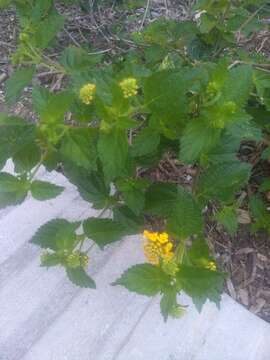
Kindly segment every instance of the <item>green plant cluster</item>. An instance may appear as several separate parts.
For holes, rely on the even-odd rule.
[[[249,183],[253,170],[253,163],[242,160],[239,150],[243,141],[250,141],[263,147],[262,159],[267,162],[270,158],[269,136],[270,94],[270,61],[262,55],[249,53],[236,44],[240,37],[248,37],[265,26],[260,17],[268,11],[267,1],[200,0],[195,7],[196,15],[194,20],[179,22],[162,19],[153,22],[144,31],[131,35],[137,50],[131,50],[124,56],[109,59],[100,54],[89,54],[85,49],[72,46],[66,48],[56,62],[44,51],[54,44],[65,21],[52,0],[0,0],[0,7],[15,5],[21,29],[16,50],[11,59],[16,68],[6,84],[6,103],[12,106],[20,97],[24,88],[32,84],[32,103],[39,120],[34,124],[22,118],[0,114],[0,169],[10,157],[15,165],[15,175],[0,172],[0,207],[22,203],[28,195],[42,201],[56,197],[63,191],[62,187],[35,178],[41,164],[49,171],[62,171],[72,184],[76,186],[82,198],[101,211],[100,217],[74,222],[63,219],[55,219],[43,225],[30,241],[45,250],[41,258],[43,266],[64,266],[69,279],[78,286],[94,288],[96,282],[87,274],[88,258],[93,242],[101,249],[127,235],[142,233],[148,226],[145,219],[158,218],[173,244],[174,258],[167,262],[137,264],[128,270],[113,284],[124,286],[131,291],[151,297],[161,293],[161,310],[164,317],[181,315],[183,308],[178,303],[178,295],[183,291],[190,295],[199,310],[207,299],[219,303],[225,274],[208,265],[213,263],[204,237],[205,229],[204,215],[208,205],[214,202],[218,210],[214,218],[232,235],[238,229],[238,209],[244,206],[251,212],[253,231],[263,228],[270,231],[270,215],[267,209],[265,193],[270,190],[269,178],[263,179],[256,194],[243,197],[242,191]],[[163,157],[169,154],[177,158],[184,164],[193,165],[196,170],[192,191],[188,191],[181,186],[170,182],[154,182],[140,176],[141,170],[155,168]],[[53,93],[38,83],[38,72],[44,69],[52,73],[61,74],[67,79],[65,89]],[[103,218],[109,209],[111,217]]]

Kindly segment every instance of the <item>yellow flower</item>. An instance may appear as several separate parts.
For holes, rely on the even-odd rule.
[[[119,83],[119,85],[123,92],[124,97],[127,98],[132,97],[137,95],[139,87],[136,79],[134,78],[126,78]]]
[[[92,100],[93,102],[94,95],[96,91],[96,85],[91,83],[89,83],[82,86],[82,88],[80,90],[79,96],[82,102],[87,105],[91,104]]]
[[[167,261],[171,260],[172,259],[174,254],[172,250],[173,248],[173,244],[169,239],[169,235],[166,233],[162,233],[152,232],[145,230],[143,234],[145,239],[144,246],[144,253],[149,262],[155,265],[158,265],[161,259]]]
[[[214,261],[210,261],[205,267],[207,269],[211,270],[212,271],[216,271],[217,269],[216,265]]]

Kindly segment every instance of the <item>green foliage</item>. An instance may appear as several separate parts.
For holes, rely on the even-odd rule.
[[[71,223],[64,219],[55,219],[48,222],[39,228],[32,238],[31,243],[35,244],[45,249],[50,249],[55,251],[60,250],[72,250],[76,243],[77,238],[75,232],[79,225],[79,223]]]
[[[238,226],[238,219],[236,211],[234,207],[232,206],[226,206],[218,212],[215,217],[216,217],[217,221],[219,221],[224,227],[228,232],[228,233],[232,235],[235,233],[236,233]]]
[[[14,72],[10,78],[8,80],[6,84],[6,102],[10,105],[15,104],[19,97],[20,97],[21,93],[26,86],[31,82],[35,71],[35,69],[30,67],[25,69],[20,69]]]
[[[0,208],[6,207],[7,206],[22,203],[25,198],[27,194],[29,185],[27,181],[24,179],[20,179],[7,173],[1,171],[0,176]]]
[[[61,266],[65,268],[68,278],[76,285],[93,289],[96,285],[86,271],[89,256],[83,251],[91,240],[102,249],[128,235],[142,233],[145,228],[153,227],[156,248],[150,243],[150,258],[159,249],[159,259],[151,264],[136,265],[127,270],[114,284],[123,286],[131,291],[150,296],[161,295],[160,305],[163,318],[178,317],[183,313],[183,307],[178,302],[178,295],[183,291],[190,295],[198,308],[208,299],[219,303],[224,274],[218,272],[203,236],[205,230],[204,212],[208,205],[214,202],[218,209],[215,219],[231,234],[236,233],[238,195],[247,185],[253,170],[253,163],[243,161],[239,153],[243,141],[269,143],[270,88],[269,59],[249,53],[238,47],[237,38],[248,37],[264,25],[259,18],[270,10],[265,1],[223,1],[199,0],[194,8],[201,14],[194,20],[180,22],[162,19],[152,22],[146,29],[132,35],[137,50],[130,50],[118,56],[90,53],[81,47],[68,46],[54,61],[44,50],[56,44],[64,19],[53,0],[0,0],[0,8],[11,5],[16,9],[20,30],[17,47],[11,59],[15,69],[6,84],[6,101],[8,106],[15,104],[25,87],[33,84],[32,101],[37,120],[33,123],[17,117],[0,114],[0,170],[10,158],[15,166],[15,174],[0,172],[0,207],[19,204],[29,195],[40,201],[56,197],[63,191],[62,187],[37,179],[38,170],[42,165],[48,170],[61,171],[77,189],[81,197],[96,209],[102,209],[99,217],[73,223],[63,219],[53,219],[39,228],[31,241],[46,250],[41,259],[45,267]],[[196,171],[192,186],[188,189],[164,179],[156,180],[156,168],[168,157],[193,166]],[[269,231],[269,205],[264,193],[270,190],[267,177],[259,187],[260,196],[255,194],[247,205],[251,210],[254,232],[262,228]],[[65,79],[62,91],[49,91],[47,87],[39,86],[38,75],[41,70],[59,74]],[[268,162],[270,157],[268,146],[262,153],[262,160]],[[155,223],[160,232],[162,241],[157,243]],[[79,1],[81,7],[89,11],[89,2]],[[138,6],[133,2],[129,1],[121,6]],[[74,4],[74,0],[65,0],[65,4]],[[102,218],[108,211],[110,218]]]
[[[94,281],[86,272],[82,267],[81,267],[73,269],[69,268],[66,269],[66,273],[70,281],[77,286],[84,288],[91,288],[95,289],[96,287],[96,285]]]
[[[168,285],[170,279],[168,275],[163,272],[161,268],[154,266],[150,264],[140,264],[132,267],[125,271],[120,278],[113,283],[113,285],[121,285],[125,287],[130,291],[140,294],[148,296],[153,296],[159,293],[164,291]]]
[[[122,224],[110,219],[90,218],[83,222],[83,226],[85,234],[102,248],[104,246],[114,242],[120,240],[126,231],[125,227]]]
[[[219,304],[220,300],[220,295],[223,285],[224,277],[221,273],[207,269],[182,265],[179,270],[177,274],[177,278],[178,286],[189,295],[192,297],[194,303],[200,312],[203,305],[207,299]]]
[[[30,188],[32,196],[36,199],[39,200],[45,200],[49,199],[54,198],[60,194],[64,189],[63,187],[47,182],[36,180],[31,183],[31,188]]]

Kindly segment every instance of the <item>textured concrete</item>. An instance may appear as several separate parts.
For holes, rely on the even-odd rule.
[[[130,293],[122,288],[108,285],[115,279],[130,265],[144,261],[141,248],[141,240],[137,237],[129,237],[102,252],[94,248],[90,258],[89,272],[97,282],[98,290],[86,290],[77,288],[68,281],[62,269],[54,268],[47,271],[39,266],[39,250],[27,242],[40,225],[53,218],[60,217],[73,220],[99,214],[80,198],[74,187],[61,175],[54,173],[47,174],[43,169],[39,174],[39,178],[49,180],[66,188],[63,194],[53,200],[41,202],[29,198],[21,205],[0,210],[0,360],[270,360],[270,325],[254,316],[226,295],[223,298],[220,311],[212,304],[207,304],[199,315],[188,297],[184,295],[181,299],[182,303],[188,305],[187,314],[181,319],[169,320],[165,325],[159,313],[158,298],[152,299]],[[8,163],[7,170],[12,172],[12,164]]]

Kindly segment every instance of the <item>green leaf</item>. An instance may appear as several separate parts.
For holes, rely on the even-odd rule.
[[[71,47],[66,48],[63,53],[60,60],[61,63],[64,67],[68,73],[80,72],[84,70],[88,70],[95,65],[101,60],[101,56],[99,55],[89,55],[84,49],[73,46],[69,46]]]
[[[30,242],[39,246],[42,248],[54,250],[54,251],[61,250],[72,250],[76,243],[76,235],[75,231],[79,226],[79,222],[71,223],[64,219],[53,219],[40,227],[37,231],[32,238]]]
[[[177,302],[177,293],[174,288],[169,288],[163,295],[161,299],[160,304],[161,313],[163,317],[165,322],[166,322],[169,316],[172,315],[173,312],[178,305]]]
[[[55,38],[56,34],[60,31],[64,24],[64,18],[62,15],[58,14],[58,12],[52,9],[48,15],[44,18],[44,20],[39,22],[35,32],[33,36],[32,40],[34,44],[37,48],[43,49],[47,48],[51,41]]]
[[[202,238],[198,238],[198,239],[193,240],[192,245],[187,251],[187,257],[188,261],[186,265],[191,265],[204,268],[208,268],[207,267],[211,261],[212,262],[215,260],[210,256],[209,249],[209,248],[206,241]]]
[[[260,229],[264,229],[270,232],[270,213],[267,208],[266,204],[264,202],[261,197],[257,196],[253,195],[255,196],[252,196],[249,203],[252,216],[255,221],[255,222],[252,226],[253,230],[256,231]]]
[[[264,179],[260,186],[259,187],[259,191],[264,192],[269,191],[270,189],[270,179]]]
[[[136,179],[122,179],[118,181],[117,180],[117,185],[118,189],[122,192],[122,195],[126,204],[134,213],[138,215],[142,210],[144,208],[145,198],[144,191],[146,187],[147,186],[145,181]]]
[[[43,0],[41,1],[37,1],[34,6],[31,15],[31,20],[37,23],[37,22],[41,21],[43,17],[47,16],[52,6],[53,2],[52,0]]]
[[[34,109],[39,115],[45,112],[46,110],[47,105],[52,96],[52,94],[47,88],[35,85],[33,88],[32,93],[32,97],[33,107]]]
[[[179,71],[163,70],[165,71],[157,72],[152,75],[145,81],[144,88],[145,99],[146,103],[153,114],[160,118],[164,118],[168,122],[175,121],[179,123],[188,109],[187,105],[186,92],[187,85],[185,80],[184,73]]]
[[[231,101],[235,102],[238,106],[242,107],[246,104],[253,86],[252,79],[252,67],[248,65],[240,65],[230,70],[228,79],[225,82],[222,94],[223,101]]]
[[[111,219],[89,218],[83,222],[83,227],[85,234],[102,248],[107,245],[114,242],[119,241],[126,233],[125,227],[121,224]]]
[[[132,156],[136,157],[137,156],[141,156],[146,155],[152,153],[157,150],[158,146],[160,142],[160,136],[154,129],[150,128],[144,128],[135,138],[132,145],[131,152]]]
[[[214,199],[226,202],[231,202],[234,198],[235,192],[241,189],[247,182],[250,176],[251,165],[237,161],[232,162],[220,164],[210,165],[202,174],[198,182],[198,194],[201,198],[206,199]]]
[[[75,163],[78,166],[80,166],[88,170],[97,170],[96,160],[97,162],[97,151],[96,147],[97,133],[94,129],[86,128],[88,129],[70,129],[65,135],[62,140],[60,149],[60,153],[63,157],[63,158]]]
[[[216,220],[221,223],[228,232],[231,235],[235,234],[237,230],[238,226],[238,217],[235,208],[232,206],[224,206],[215,216]]]
[[[63,91],[58,93],[50,93],[42,92],[43,98],[39,98],[38,109],[39,107],[40,112],[39,114],[42,121],[50,124],[59,121],[63,121],[65,113],[70,109],[73,101],[73,95],[67,91]]]
[[[170,215],[174,210],[177,197],[177,187],[175,184],[163,183],[155,183],[149,187],[146,193],[145,202],[145,211],[151,214],[160,216],[164,216],[166,217]]]
[[[8,173],[3,172],[1,173],[0,174],[0,208],[2,208],[11,205],[15,205],[21,203],[25,198],[28,192],[29,183],[25,180],[22,180]]]
[[[16,103],[16,102],[19,98],[20,97],[23,90],[31,81],[33,77],[35,70],[35,69],[31,67],[32,68],[27,68],[21,69],[14,71],[10,78],[7,80],[6,85],[6,101],[8,105],[12,105]]]
[[[51,267],[59,265],[61,265],[64,259],[64,257],[62,254],[56,253],[50,253],[46,252],[42,254],[41,255],[41,266],[46,267]]]
[[[36,155],[30,155],[31,161],[25,159],[22,161],[23,154],[26,155],[28,150],[24,151],[29,146],[36,149],[37,156],[39,154],[39,150],[36,147],[35,143],[36,133],[36,129],[34,125],[27,122],[20,118],[0,113],[0,164],[4,164],[6,160],[10,158],[14,158],[16,167],[20,168],[20,163],[26,164],[28,161],[30,165],[35,165],[35,159],[33,162],[33,158],[36,158]]]
[[[109,182],[114,179],[121,176],[125,171],[128,155],[128,146],[127,137],[125,131],[114,129],[113,131],[107,132],[101,132],[100,137],[98,143],[98,154],[103,166],[103,169],[106,181]]]
[[[206,301],[208,299],[215,302],[218,306],[221,299],[221,294],[223,286],[224,278],[224,274],[214,271],[197,267],[188,266],[182,265],[176,275],[177,281],[178,286],[190,296],[191,296],[194,303],[198,310],[201,311],[203,305]]]
[[[261,156],[263,160],[269,160],[270,158],[270,147],[266,147],[268,148],[264,149],[263,153],[262,151],[262,156]]]
[[[110,191],[109,187],[105,185],[104,180],[101,173],[95,172],[89,172],[82,168],[77,167],[72,164],[65,163],[64,172],[65,176],[68,178],[70,182],[76,186],[82,198],[86,201],[90,202],[94,208],[99,209],[103,208],[107,205],[110,198]]]
[[[197,202],[196,202],[191,193],[188,192],[182,188],[179,187],[178,190],[177,201],[175,205],[174,210],[169,219],[167,227],[169,231],[173,233],[179,237],[179,238],[184,239],[192,235],[201,233],[203,228],[203,221],[201,208]]]
[[[15,166],[15,172],[18,173],[22,173],[28,171],[29,171],[35,167],[38,163],[39,162],[41,157],[41,153],[40,149],[35,142],[29,142],[31,143],[26,143],[15,153],[14,154],[12,158]]]
[[[132,212],[129,207],[125,206],[122,206],[118,207],[114,207],[113,212],[113,220],[121,224],[124,228],[125,227],[127,235],[131,235],[141,233],[144,227],[144,217],[141,215],[137,215]]]
[[[95,289],[96,287],[96,285],[94,281],[86,272],[82,267],[77,267],[79,268],[66,268],[66,272],[69,279],[72,283],[80,287],[85,288],[91,288]]]
[[[61,194],[64,189],[62,186],[59,186],[48,182],[36,180],[31,183],[31,188],[30,188],[32,196],[36,199],[41,201],[51,199],[56,197],[60,194]]]
[[[115,281],[112,285],[120,285],[125,287],[130,291],[140,294],[148,296],[152,296],[156,295],[161,292],[168,287],[170,282],[170,278],[160,267],[154,266],[150,264],[140,264],[132,267],[125,271],[120,278]]]
[[[201,156],[205,154],[212,148],[216,145],[220,137],[221,130],[216,128],[211,127],[202,119],[198,119],[189,123],[186,127],[180,141],[180,159],[186,163],[191,164],[198,160]]]

